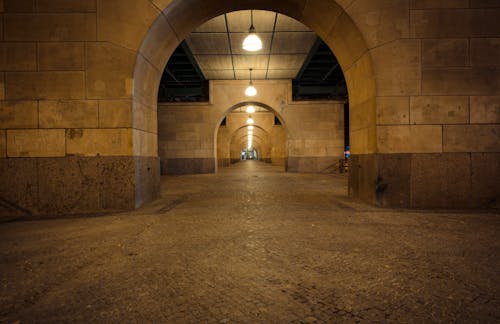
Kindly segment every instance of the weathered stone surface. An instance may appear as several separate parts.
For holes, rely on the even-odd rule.
[[[38,160],[38,169],[43,175],[38,178],[39,193],[38,210],[40,214],[54,215],[61,214],[87,213],[96,211],[100,209],[102,204],[100,200],[100,165],[96,159],[84,159],[76,157],[66,157],[62,158],[43,158]]]
[[[421,96],[419,97],[411,97],[410,102],[410,108],[411,124],[464,124],[469,122],[469,97],[451,96]]]
[[[6,72],[5,79],[5,91],[7,99],[83,99],[85,96],[85,87],[84,72]]]
[[[40,12],[96,12],[96,0],[73,0],[69,1],[65,0],[37,0],[37,11]]]
[[[409,207],[411,198],[410,187],[411,163],[411,154],[378,154],[376,157],[377,168],[378,172],[375,187],[376,202],[378,206],[393,207]]]
[[[166,158],[168,159],[161,159],[161,174],[164,175],[169,174],[173,175],[180,174],[188,174],[211,173],[215,172],[215,158],[178,158],[172,159]]]
[[[477,36],[497,36],[499,31],[498,28],[498,17],[500,10],[496,9],[458,9],[454,10],[410,10],[410,33],[412,37],[421,38],[441,38],[445,37],[449,38]]]
[[[36,44],[32,43],[0,43],[0,70],[5,71],[35,71],[37,67],[36,50]]]
[[[432,69],[428,68],[422,70],[422,94],[434,95],[478,95],[497,94],[500,84],[500,67],[473,67],[471,68],[440,68]]]
[[[159,197],[160,193],[160,161],[158,157],[134,157],[135,181],[135,207],[141,207],[144,203],[149,202]]]
[[[442,143],[442,125],[402,125],[400,126],[377,126],[378,149],[380,153],[421,153],[442,152],[443,148]]]
[[[398,40],[371,50],[374,64],[374,72],[377,85],[377,95],[382,96],[394,96],[419,94],[420,90],[421,52],[420,40],[405,39],[403,40]]]
[[[363,35],[369,48],[372,48],[394,40],[408,37],[409,31],[409,16],[408,18],[409,5],[407,1],[379,0],[357,0],[347,8],[347,12],[353,19]]]
[[[394,125],[409,124],[409,97],[377,97],[376,104],[377,102],[377,125]]]
[[[84,43],[38,43],[38,66],[39,70],[44,71],[57,70],[61,71],[70,70],[84,70],[85,65],[84,48]]]
[[[0,128],[38,128],[38,101],[5,101],[0,103]]]
[[[320,37],[324,37],[330,34],[342,12],[342,10],[335,2],[331,1],[311,0],[312,1],[307,1],[303,10],[303,17],[312,23],[308,26],[317,33]],[[324,15],[317,15],[318,12],[324,13]]]
[[[129,156],[133,154],[132,129],[125,129],[117,128],[115,129],[70,129],[66,131],[66,144],[67,154],[73,155],[90,156]]]
[[[500,66],[500,38],[473,38],[470,40],[471,64],[474,66]]]
[[[377,180],[377,176],[376,154],[365,154],[361,155],[352,155],[349,159],[349,166],[348,195],[372,204],[376,204],[376,192],[375,187]]]
[[[113,43],[136,51],[140,46],[148,30],[156,18],[159,16],[160,12],[150,1],[144,0],[139,0],[107,1],[97,1],[97,9],[98,41],[108,41]]]
[[[32,214],[37,212],[38,186],[37,178],[38,180],[37,159],[21,158],[11,159],[3,157],[0,161],[0,187],[0,217],[2,218],[10,216],[23,216]]]
[[[35,0],[3,0],[3,11],[7,13],[17,13],[30,12],[34,12],[35,10],[36,5],[35,4]]]
[[[469,8],[469,0],[410,0],[410,9],[430,9],[451,8]]]
[[[461,153],[451,154],[415,154],[412,156],[411,169],[411,206],[414,208],[462,208],[477,207],[472,198],[471,173],[471,162],[470,153]]]
[[[40,128],[98,128],[98,102],[89,100],[85,101],[77,100],[62,100],[58,101],[39,101],[39,122]]]
[[[500,96],[470,96],[470,120],[471,124],[483,123],[490,124],[500,124]]]
[[[86,73],[87,97],[93,99],[114,99],[131,98],[132,94],[132,74],[136,56],[134,52],[112,44],[106,43],[97,43],[93,44],[88,44],[86,50],[86,56],[87,68]]]
[[[132,102],[129,100],[99,100],[99,127],[104,128],[108,128],[125,127],[129,128],[132,127]]]
[[[136,156],[144,156],[153,157],[158,155],[158,145],[157,141],[158,137],[157,134],[153,133],[145,132],[140,130],[134,129],[133,132],[133,154]]]
[[[4,24],[5,40],[12,41],[96,41],[96,14],[74,14],[8,14],[4,16]]]
[[[469,61],[469,39],[424,39],[422,42],[422,67],[437,67],[441,66],[456,67],[460,67],[467,66]]]
[[[500,153],[472,153],[472,195],[474,199],[475,206],[482,208],[500,208],[500,182],[497,180],[500,179]]]
[[[7,130],[7,153],[8,157],[48,157],[65,156],[65,130],[61,129],[33,129],[31,130],[25,129],[23,130]]]
[[[6,131],[4,130],[0,130],[0,158],[2,158],[6,157],[7,152],[6,149]]]
[[[500,8],[500,5],[498,1],[496,0],[471,0],[471,8]]]
[[[158,133],[158,126],[157,109],[153,109],[138,103],[135,103],[133,111],[133,128],[138,129],[152,133]]]
[[[445,125],[443,129],[443,146],[444,152],[500,152],[500,125]]]

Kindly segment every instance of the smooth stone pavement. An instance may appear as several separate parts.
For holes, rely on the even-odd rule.
[[[84,218],[14,222],[0,224],[0,322],[161,322],[166,323],[277,322],[465,322],[499,323],[500,319],[500,214],[491,212],[467,211],[460,212],[384,210],[353,201],[346,196],[346,178],[336,175],[302,174],[285,173],[274,167],[249,160],[215,174],[163,177],[162,198],[135,212]]]

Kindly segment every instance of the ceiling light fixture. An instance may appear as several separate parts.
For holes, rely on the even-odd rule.
[[[249,105],[248,107],[247,105],[246,112],[249,113],[250,113],[250,114],[255,112],[255,108],[253,106]]]
[[[253,10],[251,10],[251,25],[249,29],[249,35],[244,39],[243,44],[242,46],[244,50],[249,51],[257,51],[262,49],[262,42],[258,36],[256,35],[255,30],[253,23]]]
[[[255,96],[257,94],[257,90],[256,89],[253,85],[252,78],[252,70],[250,67],[249,71],[250,75],[250,79],[249,86],[246,88],[245,93],[246,96]]]
[[[248,130],[253,130],[254,128],[254,126],[250,126],[252,125],[248,126]]]
[[[253,125],[254,121],[251,117],[250,115],[249,118],[247,120],[247,124],[251,125],[252,123]]]

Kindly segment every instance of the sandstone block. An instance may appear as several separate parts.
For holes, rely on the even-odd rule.
[[[25,129],[21,130],[7,130],[7,157],[48,157],[65,156],[65,131],[61,129],[36,129],[30,130]]]
[[[40,43],[38,46],[38,66],[40,71],[49,70],[57,70],[61,71],[68,70],[84,70],[85,65],[84,60],[84,47],[83,43]]]
[[[467,66],[469,58],[468,50],[469,48],[469,43],[468,39],[426,39],[422,41],[422,66],[427,67],[450,66]]]
[[[87,94],[88,98],[95,99],[115,99],[130,98],[132,94],[132,76],[136,58],[136,54],[133,52],[118,46],[107,43],[96,43],[94,44],[88,44],[86,54],[87,70],[86,74]]]
[[[124,0],[122,1],[98,1],[97,19],[98,29],[98,41],[108,41],[133,50],[137,50],[141,44],[148,30],[161,12],[150,1],[144,0]]]
[[[3,0],[3,6],[4,12],[9,13],[35,12],[35,0]]]
[[[37,11],[40,12],[96,12],[96,0],[70,0],[72,1],[64,0],[37,0]]]
[[[469,8],[469,0],[410,0],[410,9],[431,9],[452,8]]]
[[[139,130],[134,129],[133,133],[134,139],[134,156],[148,156],[152,157],[154,156],[158,156],[158,138],[157,134],[146,132]]]
[[[444,152],[500,152],[500,125],[445,125],[443,131]]]
[[[132,128],[132,102],[129,100],[99,100],[99,127],[104,128],[110,128],[123,127]]]
[[[381,125],[383,124],[388,125],[409,124],[409,97],[378,97],[376,101],[377,103],[377,125]]]
[[[39,118],[40,128],[98,128],[98,105],[97,101],[67,100],[60,100],[58,101],[40,101],[39,106]]]
[[[0,70],[5,71],[35,71],[37,66],[36,51],[36,44],[32,43],[0,43]]]
[[[383,96],[394,96],[418,94],[420,91],[420,73],[421,69],[420,60],[420,53],[421,51],[420,40],[407,40],[398,40],[376,48],[371,51],[374,65],[376,84],[377,82],[378,95]]]
[[[132,139],[132,129],[70,129],[66,131],[66,141],[67,153],[72,155],[91,156],[127,156],[132,155],[133,150]]]
[[[470,96],[470,124],[500,124],[500,96]]]
[[[2,158],[6,157],[7,153],[6,136],[6,131],[4,130],[0,130],[0,158]]]
[[[498,36],[498,18],[500,10],[496,9],[457,9],[453,10],[447,9],[439,10],[410,10],[410,36],[417,38],[452,38],[478,36]]]
[[[500,67],[474,67],[470,68],[453,68],[423,69],[422,74],[422,94],[434,95],[478,95],[497,94],[500,87]]]
[[[0,116],[0,128],[38,128],[38,101],[6,101],[1,103]]]
[[[5,39],[9,41],[91,41],[96,40],[96,14],[74,14],[8,14],[4,16],[4,23]]]
[[[71,72],[6,72],[5,81],[5,90],[7,99],[82,99],[85,95],[85,89],[84,72]]]
[[[470,40],[471,54],[471,64],[474,66],[500,66],[500,38],[474,38]]]
[[[458,96],[423,96],[419,97],[411,97],[410,102],[410,108],[411,124],[463,124],[469,122],[469,108],[468,97]]]
[[[348,14],[352,17],[358,27],[366,40],[368,47],[371,48],[394,40],[408,37],[409,33],[409,6],[408,1],[367,0],[359,0],[353,2],[347,9]]]
[[[471,0],[471,8],[500,8],[500,3],[497,1],[499,0]]]
[[[434,125],[402,125],[400,126],[377,126],[377,134],[379,153],[423,153],[442,152],[442,126]]]

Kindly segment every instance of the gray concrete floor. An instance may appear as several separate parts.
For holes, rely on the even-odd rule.
[[[498,323],[500,319],[500,260],[499,253],[500,215],[489,212],[452,212],[384,210],[353,201],[346,196],[346,178],[337,175],[291,174],[261,163],[248,161],[240,163],[215,175],[199,175],[163,177],[162,199],[134,212],[95,217],[6,223],[0,224],[0,322],[170,322],[174,323],[227,322],[482,322]]]

